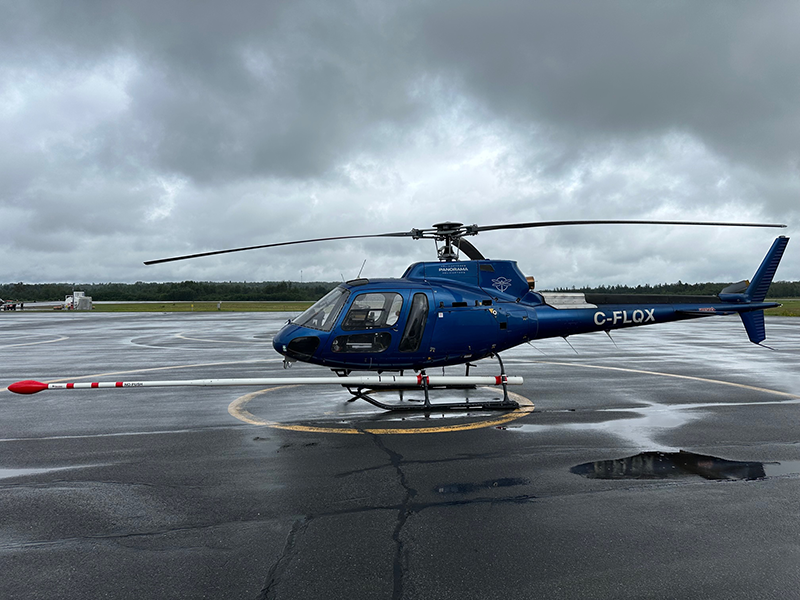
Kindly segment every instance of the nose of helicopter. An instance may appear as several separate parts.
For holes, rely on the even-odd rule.
[[[289,358],[303,361],[307,361],[311,359],[321,343],[320,335],[325,335],[318,331],[312,330],[289,323],[278,332],[273,339],[273,347],[279,353]]]

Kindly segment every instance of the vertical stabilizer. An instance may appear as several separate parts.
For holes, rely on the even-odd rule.
[[[743,294],[739,295],[739,303],[743,300],[748,303],[760,303],[764,301],[789,239],[784,236],[779,236],[774,242],[755,274],[751,282]],[[750,341],[759,345],[766,337],[764,310],[754,310],[739,313]],[[722,299],[723,294],[719,294]],[[736,295],[732,292],[731,296]]]
[[[746,299],[751,302],[762,302],[765,298],[773,278],[790,238],[783,236],[779,236],[775,241],[754,276],[745,294]]]

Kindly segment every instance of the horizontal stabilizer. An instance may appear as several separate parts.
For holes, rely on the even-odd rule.
[[[700,317],[717,316],[725,316],[738,313],[737,311],[719,310],[714,310],[713,312],[705,310],[680,310],[680,309],[675,311],[676,313],[684,315]]]
[[[750,280],[743,280],[736,283],[730,285],[724,288],[719,294],[733,294],[742,293],[746,291],[750,284]]]

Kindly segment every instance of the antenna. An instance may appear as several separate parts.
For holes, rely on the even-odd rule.
[[[612,342],[617,349],[619,348],[611,335],[609,330],[604,330],[606,334]]]
[[[357,279],[361,278],[361,275],[364,267],[367,261],[367,259],[364,259],[364,260],[356,278]]]
[[[547,354],[542,350],[533,344],[529,341],[526,343],[529,345],[540,352],[542,354],[546,356]]]

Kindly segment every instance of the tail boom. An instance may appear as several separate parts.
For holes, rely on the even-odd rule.
[[[760,344],[766,337],[764,319],[764,310],[779,307],[780,303],[764,301],[789,239],[781,235],[775,241],[756,272],[751,282],[744,281],[727,287],[718,296],[651,295],[590,293],[580,294],[581,298],[569,298],[570,302],[559,305],[553,302],[537,309],[539,328],[537,338],[565,336],[601,330],[608,331],[623,328],[712,316],[739,314],[749,338],[754,344]],[[576,293],[561,296],[578,296]]]

